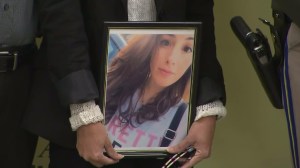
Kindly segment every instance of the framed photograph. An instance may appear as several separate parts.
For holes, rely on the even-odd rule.
[[[195,102],[197,97],[197,76],[198,72],[201,43],[201,33],[202,23],[198,22],[185,22],[183,23],[173,22],[105,22],[105,38],[103,42],[103,52],[101,56],[100,77],[99,83],[100,87],[100,94],[104,95],[100,100],[100,107],[102,107],[105,118],[105,125],[112,144],[117,151],[127,156],[167,156],[166,147],[177,144],[186,136],[190,126],[193,121],[196,108]]]

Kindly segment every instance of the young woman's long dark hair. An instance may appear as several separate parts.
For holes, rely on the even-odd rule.
[[[108,69],[106,106],[105,119],[107,124],[115,113],[118,113],[120,121],[126,125],[130,124],[131,126],[136,127],[133,123],[133,119],[135,119],[135,123],[140,124],[149,120],[157,120],[162,115],[171,107],[178,103],[181,99],[191,72],[190,67],[179,80],[164,89],[153,99],[149,103],[142,105],[139,111],[134,111],[136,102],[133,102],[133,95],[139,88],[142,92],[150,72],[150,65],[151,57],[158,51],[160,36],[158,35],[137,35],[129,41],[126,47],[120,51],[116,57],[112,61]],[[121,111],[121,106],[129,99],[129,107],[125,110]]]

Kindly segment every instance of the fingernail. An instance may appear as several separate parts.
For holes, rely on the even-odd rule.
[[[172,147],[168,147],[167,150],[167,152],[170,152],[174,149]]]
[[[124,155],[118,154],[118,155],[120,158],[121,159],[125,157]]]

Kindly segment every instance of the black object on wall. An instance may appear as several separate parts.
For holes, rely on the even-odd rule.
[[[279,59],[276,55],[272,56],[269,44],[267,39],[259,29],[256,29],[256,32],[253,32],[246,23],[241,16],[236,16],[231,19],[230,24],[233,31],[245,48],[247,52],[249,58],[252,64],[269,99],[274,107],[278,109],[283,109],[282,102],[281,87],[280,83],[279,72]],[[264,22],[266,20],[260,19]],[[270,26],[271,29],[271,25]]]

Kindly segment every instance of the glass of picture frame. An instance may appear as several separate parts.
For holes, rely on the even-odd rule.
[[[104,123],[113,146],[118,152],[126,156],[142,157],[159,156],[164,156],[168,155],[166,150],[168,146],[178,144],[187,134],[189,128],[193,120],[196,108],[197,88],[198,83],[197,76],[199,68],[199,62],[201,46],[202,22],[104,22],[105,37],[103,41],[103,49],[100,59],[101,63],[99,69],[99,91],[102,96],[99,100],[99,104],[103,111],[105,119]]]

